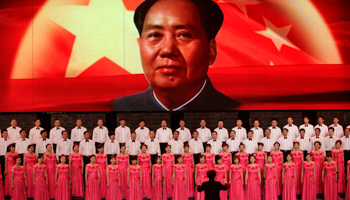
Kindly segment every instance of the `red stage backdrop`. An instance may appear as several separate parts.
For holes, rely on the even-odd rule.
[[[58,111],[105,111],[112,110],[112,99],[136,93],[147,89],[148,83],[143,74],[137,41],[138,34],[133,22],[134,9],[143,1],[135,0],[0,0],[0,7],[0,58],[1,112]],[[225,16],[223,25],[217,37],[218,47],[218,56],[214,65],[210,67],[208,74],[215,88],[226,95],[241,102],[239,110],[278,110],[301,109],[350,109],[350,0],[216,0],[223,11]]]

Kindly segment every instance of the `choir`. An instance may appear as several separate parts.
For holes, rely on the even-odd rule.
[[[303,200],[315,200],[321,195],[328,200],[336,200],[340,197],[350,200],[349,166],[350,162],[350,126],[343,129],[337,116],[333,117],[333,124],[327,127],[322,116],[318,117],[318,123],[315,127],[309,124],[309,116],[304,116],[304,124],[299,127],[293,124],[293,117],[289,116],[286,125],[280,130],[277,119],[272,119],[270,128],[262,129],[258,120],[254,120],[254,127],[248,131],[242,127],[242,120],[238,119],[235,127],[229,131],[225,128],[223,119],[218,121],[218,127],[212,131],[206,127],[206,122],[202,118],[199,128],[192,132],[185,126],[185,120],[180,120],[178,129],[172,132],[165,120],[161,120],[161,127],[156,132],[146,127],[145,120],[140,120],[138,128],[133,132],[127,127],[124,117],[119,120],[120,125],[112,132],[108,132],[101,119],[97,120],[97,127],[93,130],[92,139],[89,131],[83,127],[81,118],[76,121],[76,127],[72,129],[70,138],[67,130],[60,126],[60,120],[56,119],[48,137],[47,131],[40,127],[40,119],[34,120],[35,127],[30,130],[28,140],[26,131],[18,127],[15,119],[11,119],[11,127],[1,130],[0,147],[0,162],[1,166],[0,183],[0,200],[9,197],[14,200],[23,200],[30,198],[41,200],[55,199],[66,200],[76,197],[94,200],[105,198],[109,200],[139,200],[143,199],[162,200],[171,198],[175,200],[185,200],[189,199],[204,200],[206,195],[200,188],[203,183],[208,181],[207,172],[214,170],[216,174],[215,181],[227,186],[228,190],[221,190],[219,195],[221,200],[242,200],[278,199],[291,200],[299,198]]]

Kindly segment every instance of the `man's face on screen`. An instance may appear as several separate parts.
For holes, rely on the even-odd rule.
[[[200,14],[195,4],[187,0],[162,0],[154,4],[149,10],[145,18],[142,33],[140,37],[140,50],[143,69],[146,76],[151,85],[160,89],[183,88],[189,84],[194,85],[203,83],[207,75],[208,67],[214,62],[216,55],[216,44],[214,39],[208,42],[205,31],[200,20]]]

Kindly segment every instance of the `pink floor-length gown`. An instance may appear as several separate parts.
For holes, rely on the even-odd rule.
[[[315,200],[317,199],[316,190],[316,186],[314,183],[314,169],[315,163],[306,164],[308,163],[305,161],[304,160],[303,167],[304,168],[303,175],[303,181],[302,188],[303,186],[302,196],[302,200]]]
[[[165,200],[167,199],[166,195],[166,191],[164,186],[163,188],[164,174],[163,176],[164,165],[158,166],[155,164],[153,165],[154,173],[154,180],[153,195],[152,200]]]
[[[71,199],[70,186],[69,184],[70,180],[69,171],[69,167],[68,165],[64,166],[61,166],[57,165],[58,173],[57,184],[56,191],[55,200],[69,200]]]
[[[332,150],[332,152],[334,156],[334,160],[337,164],[338,176],[338,193],[345,193],[346,184],[345,179],[344,159],[343,154],[344,154],[344,150],[341,149],[339,152]]]
[[[192,197],[194,197],[194,178],[193,159],[193,155],[192,153],[188,156],[187,156],[183,154],[183,163],[186,167],[187,179],[187,194],[189,198]]]
[[[239,163],[243,168],[243,178],[245,181],[246,172],[246,168],[248,164],[248,158],[249,154],[247,153],[246,153],[243,155],[239,153],[234,154],[240,158],[240,163]]]
[[[142,200],[143,198],[142,191],[142,187],[140,187],[140,173],[141,167],[140,167],[136,169],[132,168],[132,166],[129,166],[129,199],[127,200]]]
[[[163,161],[163,162],[165,169],[165,179],[166,185],[165,183],[167,198],[171,198],[173,194],[172,178],[173,172],[173,168],[174,156],[172,153],[170,156],[166,156],[165,154],[162,155]]]
[[[11,169],[15,164],[14,156],[18,155],[16,151],[14,155],[10,155],[9,153],[5,153],[7,156],[7,175],[5,176],[4,191],[5,196],[11,196]]]
[[[214,168],[215,163],[214,165],[215,154],[213,153],[209,156],[208,157],[205,153],[203,154],[206,158],[205,163],[208,165],[209,169],[209,170],[213,170]]]
[[[36,162],[36,154],[34,154],[31,156],[27,155],[29,154],[24,154],[24,155],[26,158],[25,171],[26,171],[27,189],[27,198],[34,198],[34,194],[33,177],[33,168]]]
[[[295,180],[294,171],[296,166],[294,162],[292,165],[290,165],[284,164],[284,177],[283,192],[282,199],[285,200],[296,200],[296,190],[295,185],[296,187]]]
[[[215,166],[214,167],[215,172],[216,170],[216,174],[215,181],[217,181],[224,185],[226,180],[225,176],[226,170],[229,170],[224,164],[223,167],[218,167],[217,165]],[[221,190],[220,193],[220,200],[227,200],[228,198],[228,191],[226,190]]]
[[[181,167],[174,165],[175,173],[174,181],[173,196],[173,200],[188,200],[187,189],[186,185],[185,172],[186,167],[183,164]]]
[[[121,200],[121,194],[119,184],[119,176],[118,174],[119,170],[119,166],[115,166],[117,167],[114,169],[111,168],[111,166],[107,166],[109,171],[109,187],[107,188],[106,199],[107,200]]]
[[[256,165],[257,163],[260,167],[260,174],[263,175],[265,162],[265,156],[268,154],[264,152],[264,153],[255,152],[254,155],[255,153],[256,159]],[[261,181],[261,193],[263,197],[264,194],[264,181]]]
[[[19,167],[21,168],[12,167],[13,171],[14,169],[14,177],[13,179],[14,183],[14,187],[15,188],[11,189],[11,200],[27,200],[27,196],[26,192],[25,181],[24,173],[25,169],[24,166]],[[8,168],[10,175],[11,173],[11,168],[9,170]],[[10,186],[11,188],[11,185]]]
[[[125,157],[117,156],[118,159],[119,173],[121,185],[120,189],[121,193],[121,199],[127,199],[128,195],[127,180],[127,169],[129,165],[129,156],[127,153]]]
[[[87,165],[86,164],[87,170],[87,174],[88,176],[87,181],[88,185],[86,186],[85,187],[85,200],[101,200],[100,188],[99,186],[98,177],[99,165],[97,164],[93,165],[95,166]]]
[[[100,190],[101,198],[106,198],[107,183],[106,174],[106,169],[107,165],[106,163],[107,155],[101,155],[103,156],[96,155],[96,162],[99,166],[100,170]]]
[[[56,188],[55,185],[55,180],[56,160],[56,154],[54,154],[51,156],[47,155],[49,154],[44,154],[45,158],[47,172],[48,178],[48,187],[49,195],[50,199],[55,199]]]
[[[245,194],[242,179],[243,167],[243,166],[240,165],[240,166],[236,168],[232,166],[230,167],[231,171],[231,179],[230,192],[229,199],[232,200],[244,200],[245,198]]]
[[[0,172],[0,200],[4,200],[4,195],[5,197],[4,193],[3,182],[3,177]],[[1,166],[0,164],[0,168],[1,170]]]
[[[70,155],[72,160],[71,161],[71,175],[72,179],[71,186],[71,191],[72,197],[84,197],[84,181],[82,173],[82,169],[81,160],[83,155],[80,152],[78,156],[75,156],[72,152]]]
[[[316,194],[323,194],[322,174],[323,162],[323,156],[324,152],[316,153],[312,151],[311,153],[313,156],[312,158],[316,165]]]
[[[139,161],[139,165],[141,166],[142,170],[142,187],[143,197],[149,199],[151,199],[152,195],[152,189],[151,174],[150,176],[151,171],[150,158],[151,158],[150,154],[148,154],[145,156],[141,156],[141,154],[138,155]]]
[[[44,165],[41,167],[37,166],[34,166],[35,170],[35,180],[34,195],[34,199],[37,200],[47,200],[51,199],[49,197],[48,187],[46,183],[46,178],[47,178],[45,174],[46,166]]]
[[[265,176],[266,177],[265,182],[266,180],[265,188],[264,199],[267,200],[278,200],[277,188],[276,173],[276,165],[274,164],[271,166],[267,166],[267,164],[265,164],[266,171],[264,172],[266,173]]]
[[[324,176],[324,199],[327,200],[337,200],[337,182],[335,179],[337,175],[335,170],[336,162],[332,161],[334,162],[330,164],[328,162],[324,162],[324,171],[325,169]]]
[[[260,189],[258,172],[259,170],[259,165],[257,165],[253,167],[249,165],[247,167],[248,172],[247,185],[245,192],[246,194],[246,199],[251,200],[261,200],[261,193]]]
[[[283,188],[282,183],[282,160],[283,152],[278,153],[280,154],[276,154],[272,152],[271,153],[271,154],[273,158],[273,162],[276,166],[277,174],[277,193],[278,195],[282,195]]]
[[[296,167],[296,194],[299,195],[302,193],[301,175],[302,163],[303,162],[302,159],[303,152],[301,151],[298,153],[291,152],[291,154],[293,157],[293,163],[295,163]]]
[[[231,159],[232,153],[229,153],[229,154],[225,156],[221,153],[219,155],[222,159],[222,161],[223,159],[222,164],[226,166],[227,172],[227,177],[229,177],[229,170],[232,163],[231,164]]]
[[[350,180],[349,182],[350,178],[350,172],[349,175],[347,178],[348,182],[347,183],[346,193],[345,200],[350,200]],[[347,165],[350,165],[350,159],[348,162],[347,160]]]
[[[197,176],[196,181],[201,183],[200,184],[202,184],[204,182],[208,181],[207,173],[208,169],[208,165],[206,163],[205,166],[201,167],[200,167],[198,163],[196,166],[197,170]],[[205,198],[205,193],[204,191],[200,192],[197,191],[197,188],[195,191],[195,200],[204,200]],[[197,182],[196,185],[197,187]]]

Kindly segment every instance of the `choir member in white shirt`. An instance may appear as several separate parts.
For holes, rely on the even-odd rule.
[[[26,131],[22,129],[20,132],[21,138],[16,141],[15,151],[16,151],[21,158],[23,162],[23,155],[28,152],[28,145],[32,144],[32,142],[27,138],[25,137],[27,136]]]
[[[276,141],[282,136],[282,132],[281,129],[277,126],[278,124],[278,122],[277,118],[272,118],[271,121],[271,125],[272,126],[268,127],[271,131],[271,133],[270,137],[275,141]]]
[[[140,142],[136,140],[136,133],[134,132],[130,134],[131,139],[125,142],[127,143],[125,143],[126,149],[126,153],[130,155],[131,156],[137,156],[140,152],[141,154],[141,144]]]
[[[245,152],[246,152],[251,155],[258,150],[258,142],[254,139],[253,138],[253,134],[254,134],[252,130],[249,130],[247,134],[248,138],[243,141],[243,143],[245,146]]]
[[[104,153],[107,154],[108,158],[108,162],[110,165],[110,160],[112,155],[118,155],[120,152],[120,146],[118,141],[116,140],[115,139],[115,133],[113,132],[111,132],[109,133],[110,139],[104,143]]]
[[[304,129],[305,133],[305,137],[310,138],[314,136],[315,136],[314,130],[314,126],[310,124],[309,125],[310,118],[309,120],[309,116],[305,115],[303,118],[304,124],[303,124],[299,126],[299,132],[300,130],[300,129]],[[304,157],[306,157],[305,154]]]
[[[210,129],[206,127],[206,123],[205,119],[201,119],[200,123],[200,127],[196,130],[198,133],[199,134],[198,137],[203,143],[203,147],[204,149],[206,144],[211,138],[211,131]]]
[[[86,128],[82,126],[82,121],[81,119],[77,119],[76,122],[76,127],[71,130],[71,139],[74,143],[75,144],[79,144],[83,139],[84,141],[84,134],[87,130]]]
[[[341,147],[344,151],[344,163],[348,163],[347,162],[350,158],[350,136],[349,138],[350,132],[350,127],[348,128],[349,127],[345,128],[344,133],[345,134],[341,139],[342,143],[342,147]]]
[[[179,140],[183,141],[185,143],[183,144],[188,143],[188,142],[191,138],[191,133],[189,129],[185,127],[185,122],[182,118],[179,123],[180,127],[177,129],[175,130],[179,132]]]
[[[48,144],[52,144],[51,140],[47,138],[48,133],[47,132],[46,130],[42,130],[41,133],[41,139],[37,140],[36,143],[35,152],[37,156],[40,155],[42,155],[47,151],[46,146]]]
[[[243,142],[246,138],[247,140],[247,133],[245,128],[241,126],[243,125],[243,123],[241,119],[239,117],[236,122],[236,124],[237,126],[231,129],[235,131],[236,137],[235,135],[235,140],[240,141],[238,142]]]
[[[298,136],[299,138],[299,130],[297,126],[293,124],[294,120],[292,116],[288,116],[287,119],[287,125],[284,126],[283,129],[288,129],[288,135],[293,141],[293,143]]]
[[[303,128],[299,130],[300,136],[296,138],[295,142],[299,142],[299,148],[304,154],[304,158],[306,158],[306,155],[311,151],[310,142],[310,138],[306,137],[306,133],[304,129]]]
[[[8,134],[8,139],[15,142],[16,141],[21,138],[20,133],[21,128],[17,126],[17,120],[15,119],[11,119],[11,123],[10,121],[11,126],[7,128]]]
[[[145,121],[144,119],[140,119],[139,122],[139,127],[135,130],[136,136],[136,140],[140,141],[142,145],[143,144],[144,144],[147,139],[149,139],[149,134],[150,130],[146,127],[145,126]]]
[[[84,139],[79,142],[79,152],[83,154],[83,158],[84,166],[89,163],[90,163],[90,157],[91,155],[95,155],[97,151],[96,150],[96,146],[94,141],[90,139],[90,135],[91,135],[89,131],[85,131],[84,134]]]
[[[97,122],[97,124],[98,126],[93,129],[93,135],[92,140],[94,140],[96,148],[100,143],[103,147],[104,142],[108,140],[109,140],[108,134],[108,130],[107,127],[103,126],[103,119],[101,118],[99,118]]]
[[[294,140],[289,136],[289,132],[288,129],[284,128],[283,128],[282,132],[283,136],[281,136],[278,140],[279,145],[280,143],[280,151],[282,151],[284,155],[284,160],[286,160],[286,156],[293,150],[293,144]]]
[[[217,133],[218,132],[214,131],[212,133],[212,139],[206,143],[211,145],[211,153],[215,153],[213,154],[218,155],[222,152],[222,141],[218,139],[217,138]]]
[[[9,139],[8,138],[8,131],[6,129],[2,129],[4,130],[1,130],[1,134],[2,138],[0,140],[0,159],[1,171],[0,175],[4,175],[4,173],[3,173],[5,169],[5,154],[7,151],[7,149],[8,145],[12,143],[13,142]]]
[[[334,137],[334,129],[333,127],[329,127],[328,132],[329,135],[328,136],[324,138],[325,142],[325,148],[326,154],[330,152],[335,148],[335,144],[338,139],[335,135]]]
[[[68,138],[68,131],[64,130],[63,132],[62,130],[62,139],[58,140],[56,150],[57,160],[63,153],[65,156],[69,156],[70,152],[71,154],[73,150],[73,142],[69,139]]]
[[[321,145],[320,149],[324,151],[325,153],[325,142],[324,137],[321,136],[321,131],[320,133],[321,129],[319,128],[315,128],[315,136],[310,139],[310,144],[311,150],[309,151],[314,150],[314,145],[315,141],[319,141],[321,144]]]
[[[120,145],[124,145],[126,142],[127,141],[131,139],[130,136],[131,132],[129,127],[126,126],[126,124],[125,117],[124,119],[123,117],[119,119],[119,122],[120,126],[119,126],[115,129],[116,141],[117,139]]]
[[[333,124],[328,127],[333,127],[334,129],[334,136],[338,138],[340,138],[344,136],[344,133],[343,128],[339,123],[339,116],[333,116]]]
[[[39,126],[41,126],[41,120],[38,118],[34,120],[35,127],[31,128],[29,132],[29,141],[30,139],[31,143],[34,143],[41,138],[41,136],[40,132],[45,129]]]
[[[161,128],[158,128],[156,132],[156,139],[159,141],[161,150],[161,154],[163,154],[165,153],[165,149],[168,144],[168,143],[173,137],[172,131],[171,129],[167,127],[167,123],[166,120],[162,120],[161,123]]]
[[[314,127],[316,128],[314,129],[319,128],[321,132],[320,135],[321,137],[326,138],[324,137],[328,136],[328,125],[327,127],[324,123],[324,118],[323,116],[319,116],[318,119],[318,124]],[[324,146],[323,143],[322,146]]]
[[[224,121],[222,120],[218,120],[218,127],[215,129],[214,130],[217,134],[217,139],[221,141],[221,142],[225,142],[228,138],[228,131],[225,127],[224,129]]]
[[[264,136],[263,129],[259,127],[260,125],[260,123],[258,119],[255,119],[253,123],[254,127],[249,130],[252,130],[253,132],[253,138],[251,138],[258,142],[260,142],[261,138],[265,137]]]
[[[156,139],[155,138],[155,133],[152,129],[149,133],[149,135],[150,139],[147,139],[145,142],[145,143],[147,146],[148,147],[146,152],[150,154],[151,156],[151,160],[152,164],[155,164],[156,162],[157,156],[161,156],[161,153],[159,141]]]
[[[198,137],[199,135],[197,131],[194,131],[192,135],[194,137],[188,142],[189,146],[189,152],[193,153],[194,160],[195,164],[198,164],[199,162],[199,156],[204,153],[204,150],[203,143]]]
[[[232,160],[235,155],[235,154],[239,152],[239,146],[241,142],[237,139],[237,135],[235,131],[236,130],[231,130],[230,133],[230,137],[226,142],[227,145],[228,143],[228,149],[227,151],[231,153],[232,158]]]
[[[66,129],[60,126],[60,121],[59,119],[55,119],[54,122],[54,127],[50,130],[49,137],[53,145],[53,148],[56,154],[57,144],[60,139],[62,139],[62,132]]]
[[[274,144],[276,141],[272,138],[271,137],[271,131],[268,127],[266,130],[265,128],[265,137],[260,140],[260,141],[263,145],[263,151],[269,154],[270,152],[274,150]]]
[[[172,146],[171,147],[171,152],[176,158],[179,154],[180,156],[184,151],[184,145],[183,141],[179,139],[179,133],[178,131],[174,131],[173,138],[173,139],[168,142],[168,145]],[[175,163],[177,163],[176,161],[175,159]]]

